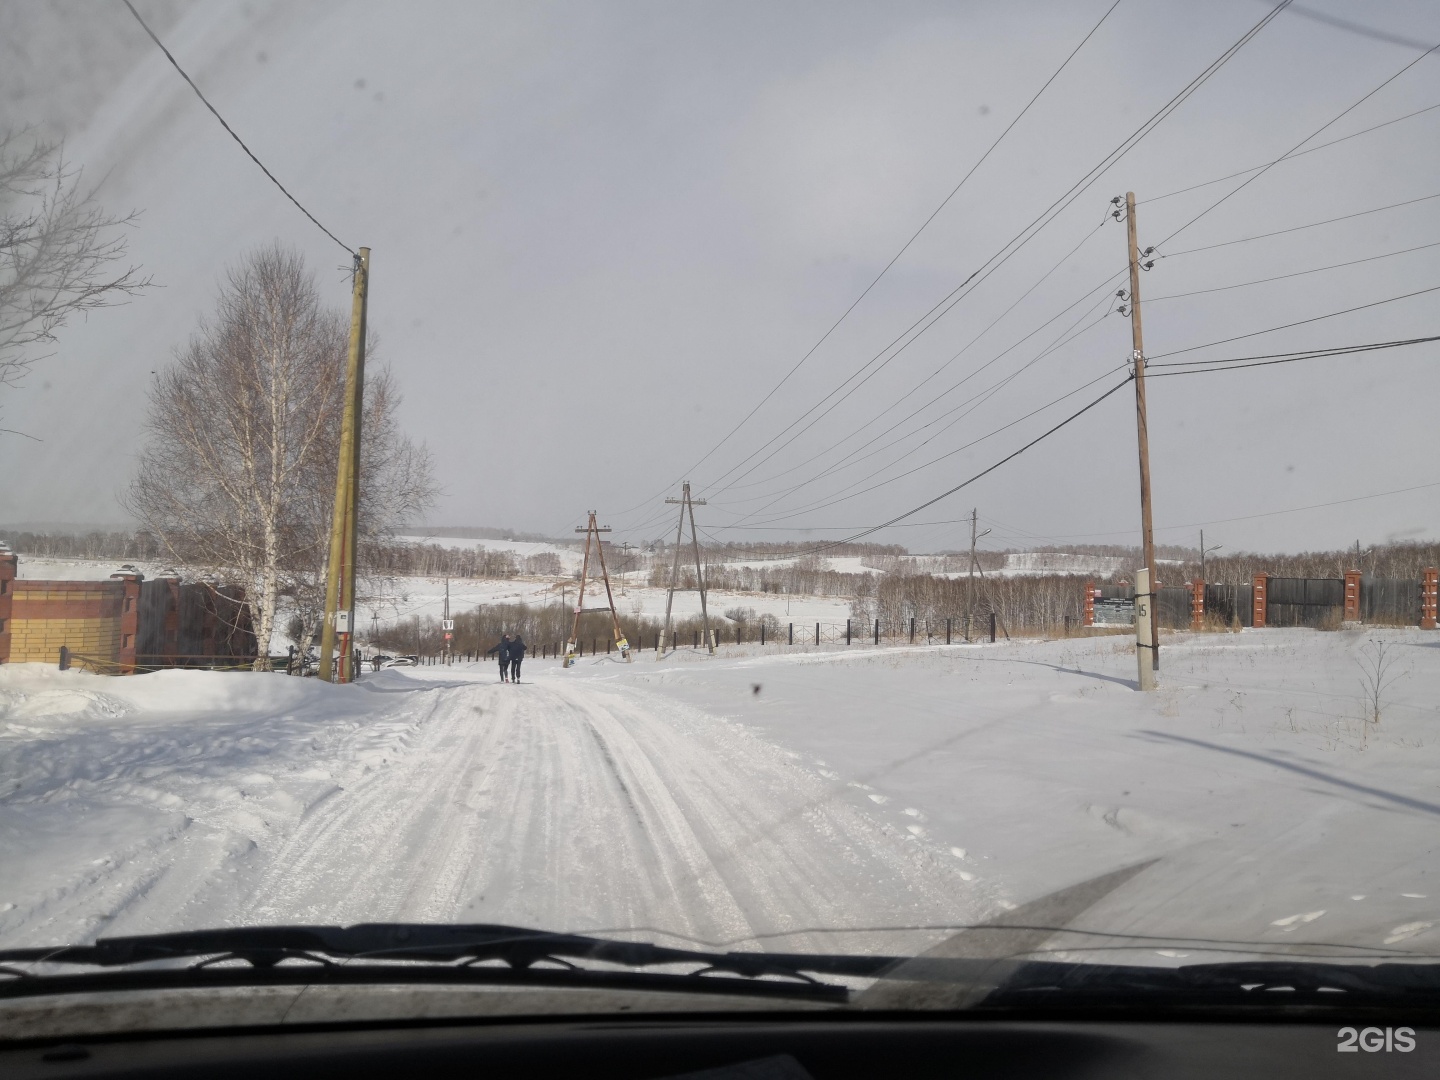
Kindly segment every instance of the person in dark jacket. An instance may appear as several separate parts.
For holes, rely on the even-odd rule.
[[[521,663],[528,648],[518,633],[510,645],[510,681],[517,684],[520,680]]]
[[[504,634],[500,642],[487,651],[486,655],[495,654],[499,662],[500,674],[502,682],[508,681],[511,663],[512,642],[509,634]]]

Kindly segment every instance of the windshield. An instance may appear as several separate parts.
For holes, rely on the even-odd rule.
[[[243,1012],[303,968],[339,995],[387,978],[472,993],[452,1010],[622,1010],[703,985],[715,1008],[755,1008],[754,987],[807,1007],[970,1008],[1136,968],[1215,988],[1231,963],[1290,988],[1419,986],[1440,954],[1440,792],[1435,290],[1440,289],[1439,10],[1387,1],[1343,19],[1292,5],[495,4],[315,5],[167,2],[43,5],[0,2],[0,612],[0,1008],[43,992],[201,989]],[[302,936],[172,936],[300,927]],[[1137,997],[1179,991],[1130,973]]]

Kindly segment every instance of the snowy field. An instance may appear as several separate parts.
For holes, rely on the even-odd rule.
[[[1084,916],[1078,926],[1113,933],[1258,942],[1271,949],[1326,941],[1422,954],[1440,948],[1440,634],[1404,630],[1328,633],[1268,630],[1167,638],[1159,693],[1134,692],[1134,657],[1122,637],[951,647],[730,648],[714,659],[684,649],[667,660],[588,658],[568,672],[553,661],[526,660],[524,684],[499,685],[490,664],[384,671],[348,688],[277,676],[172,671],[114,679],[34,665],[0,666],[0,943],[19,946],[218,924],[408,920],[505,922],[579,931],[611,929],[794,949],[918,950],[938,932],[844,930],[960,924],[1106,871],[1150,859],[1155,863]],[[1363,730],[1359,659],[1374,636],[1390,641],[1394,675],[1379,726]],[[1220,955],[1193,941],[1144,942],[1139,954],[1161,963]]]

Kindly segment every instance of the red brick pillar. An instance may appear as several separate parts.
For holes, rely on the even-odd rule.
[[[1196,580],[1191,583],[1192,594],[1191,599],[1191,630],[1196,631],[1203,630],[1205,611],[1205,583],[1201,580]]]
[[[1090,627],[1094,626],[1094,604],[1098,591],[1092,582],[1088,581],[1084,585],[1083,616],[1082,622],[1083,626]]]
[[[1421,607],[1421,629],[1437,629],[1437,594],[1440,594],[1440,572],[1434,566],[1426,569],[1422,572]]]
[[[18,560],[16,555],[4,546],[0,544],[0,663],[8,662],[10,653],[14,582],[18,574]]]
[[[1253,577],[1252,598],[1252,625],[1257,628],[1261,628],[1266,625],[1268,576],[1264,574],[1258,574]]]
[[[1359,622],[1361,618],[1360,605],[1361,579],[1363,574],[1358,570],[1344,572],[1344,597],[1343,618],[1344,622]]]
[[[138,572],[123,571],[110,577],[123,583],[123,594],[120,619],[120,644],[117,658],[117,669],[119,674],[131,674],[135,673],[140,601],[140,587],[143,575]]]

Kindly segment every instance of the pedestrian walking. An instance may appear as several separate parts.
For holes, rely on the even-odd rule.
[[[510,659],[510,682],[519,683],[521,663],[528,648],[518,632],[510,645],[509,655]]]
[[[508,681],[510,671],[512,642],[509,634],[504,634],[500,642],[487,651],[486,655],[496,654],[499,664],[500,674],[502,683]]]

